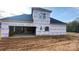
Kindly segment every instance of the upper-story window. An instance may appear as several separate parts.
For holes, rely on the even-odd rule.
[[[47,18],[46,17],[46,14],[44,12],[43,14],[43,19]]]
[[[39,18],[44,19],[46,18],[46,13],[40,13]]]

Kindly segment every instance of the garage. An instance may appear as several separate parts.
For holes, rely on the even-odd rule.
[[[19,26],[9,26],[9,36],[18,35],[36,35],[36,27],[31,27]]]

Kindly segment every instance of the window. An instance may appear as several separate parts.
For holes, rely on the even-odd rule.
[[[45,31],[49,31],[49,27],[45,27]]]
[[[41,25],[40,30],[42,30],[42,26]]]
[[[0,29],[1,27],[1,22],[0,24]]]
[[[39,18],[44,19],[46,18],[46,14],[44,13],[40,13],[39,16]]]
[[[40,13],[39,16],[39,18],[42,18],[42,13]]]
[[[43,19],[47,18],[46,17],[46,14],[44,12],[43,14]]]

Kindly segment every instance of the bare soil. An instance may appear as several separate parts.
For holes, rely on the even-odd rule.
[[[42,36],[28,37],[24,37],[20,38],[22,37],[18,38],[20,37],[16,38],[2,38],[0,41],[0,50],[3,51],[78,51],[79,49],[79,33],[68,33],[67,35],[63,36]]]

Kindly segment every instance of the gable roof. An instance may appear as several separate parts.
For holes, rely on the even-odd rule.
[[[24,22],[33,22],[33,19],[31,14],[29,15],[25,14],[21,14],[23,15],[20,15],[9,17],[4,18],[0,19],[2,21],[3,21],[7,22],[5,21],[10,22],[14,22],[12,21],[17,22],[21,22],[19,21]],[[65,23],[60,21],[53,18],[50,18],[50,24],[67,24]]]
[[[32,19],[32,15],[24,14],[21,15],[13,16],[0,19],[2,21],[34,21]]]
[[[60,21],[53,18],[50,18],[50,24],[67,24],[65,23]]]
[[[53,12],[51,11],[50,10],[38,7],[32,7],[32,10],[37,10],[49,12]]]

